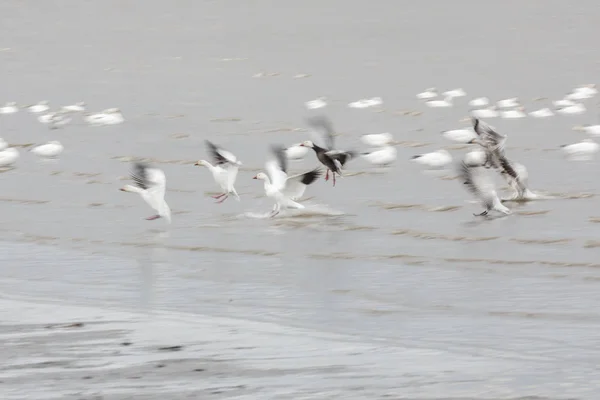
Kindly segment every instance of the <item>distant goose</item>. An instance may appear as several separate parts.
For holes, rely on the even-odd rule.
[[[429,100],[425,103],[428,107],[435,108],[443,108],[452,107],[453,103],[452,102],[453,97],[448,96],[443,99],[445,100]]]
[[[582,161],[592,159],[593,154],[597,153],[600,147],[597,143],[590,139],[585,139],[580,142],[568,145],[562,145],[561,147],[568,157],[572,158],[574,160]]]
[[[460,165],[459,172],[461,177],[461,181],[465,186],[469,192],[477,198],[485,208],[485,210],[479,214],[473,214],[476,216],[487,216],[492,209],[507,215],[511,213],[509,209],[501,203],[494,186],[489,178],[485,176],[484,171],[481,164],[473,163],[463,160]]]
[[[471,110],[470,114],[474,117],[479,118],[495,118],[499,116],[500,114],[496,107],[490,107],[488,108]]]
[[[501,112],[501,117],[505,119],[513,119],[522,118],[526,117],[525,110],[523,107],[518,107],[517,109],[511,110],[506,110]]]
[[[79,102],[74,104],[61,107],[61,110],[67,112],[84,112],[86,106],[85,102]]]
[[[19,156],[19,152],[16,148],[12,147],[9,147],[2,151],[0,151],[0,167],[4,167],[9,166],[15,163],[18,159],[20,155]]]
[[[596,84],[587,84],[589,85],[578,86],[580,87],[575,88],[574,92],[583,93],[584,93],[592,97],[598,94],[598,91],[596,87]]]
[[[48,101],[41,101],[37,104],[28,106],[27,108],[30,112],[35,113],[40,113],[48,111],[50,108],[48,104]]]
[[[107,109],[99,113],[91,114],[84,114],[83,120],[89,124],[95,126],[111,125],[120,124],[124,122],[124,118],[119,108],[110,108],[112,109]]]
[[[47,124],[52,129],[56,129],[62,126],[66,125],[72,121],[72,118],[68,116],[68,114],[64,112],[59,111],[57,112],[53,112],[46,114],[42,115],[37,118],[40,123]]]
[[[384,146],[384,147],[368,152],[362,153],[361,155],[363,159],[370,163],[374,165],[381,166],[386,166],[390,164],[396,160],[397,156],[397,151],[395,147],[391,146]]]
[[[324,97],[320,97],[316,99],[309,101],[306,102],[305,105],[307,109],[317,109],[322,108],[327,106],[326,98]]]
[[[325,117],[315,117],[307,120],[308,124],[314,129],[315,140],[320,140],[321,145],[316,144],[310,140],[303,142],[301,146],[312,148],[315,152],[318,159],[327,169],[325,180],[329,180],[329,172],[332,171],[333,181],[333,186],[335,186],[336,180],[336,174],[342,176],[342,168],[348,161],[354,157],[356,153],[352,151],[334,150],[334,131],[330,120]]]
[[[158,214],[145,218],[148,220],[153,220],[164,217],[167,223],[171,223],[171,211],[164,198],[166,189],[166,178],[164,172],[159,169],[150,167],[143,163],[135,163],[131,175],[136,186],[128,185],[123,186],[120,190],[126,192],[138,193],[143,199]]]
[[[309,150],[308,148],[301,145],[301,143],[297,143],[290,146],[285,149],[287,158],[290,160],[299,160],[304,158],[308,152]]]
[[[422,92],[416,95],[417,99],[422,100],[429,100],[434,98],[438,96],[438,93],[436,88],[429,88]]]
[[[383,100],[379,97],[373,97],[375,98],[367,99],[363,99],[347,104],[351,108],[366,108],[379,106],[383,104]]]
[[[593,95],[585,91],[579,91],[575,90],[565,96],[565,99],[575,101],[579,101],[588,99],[593,97]]]
[[[385,133],[373,134],[365,134],[360,137],[361,141],[369,146],[377,147],[381,147],[390,144],[393,140],[393,136],[389,133]]]
[[[228,198],[230,194],[234,195],[239,202],[240,198],[234,187],[238,172],[239,167],[242,163],[230,152],[222,148],[217,146],[206,139],[205,143],[211,156],[212,156],[214,165],[205,160],[200,160],[194,165],[199,166],[206,166],[212,174],[215,181],[221,188],[222,194],[215,196],[211,196],[215,199],[222,199],[216,202],[218,203],[222,203]]]
[[[552,102],[555,108],[560,108],[571,107],[577,105],[578,103],[570,99],[564,99],[555,101]]]
[[[467,104],[472,107],[484,107],[488,106],[490,102],[488,98],[486,97],[480,97],[478,98],[473,99]]]
[[[584,132],[592,136],[600,136],[600,125],[584,125],[582,126],[578,126],[573,128],[573,130],[583,131]]]
[[[529,113],[530,116],[536,118],[545,118],[549,117],[554,116],[554,113],[548,108],[541,108],[543,109],[536,110]]]
[[[519,99],[516,97],[512,98],[510,98],[497,101],[496,104],[498,108],[513,108],[518,107],[520,106]]]
[[[64,148],[60,142],[56,141],[49,141],[48,143],[34,147],[31,150],[32,153],[42,157],[49,158],[53,158],[61,154]]]
[[[563,115],[578,115],[582,114],[586,112],[586,108],[584,104],[582,103],[577,103],[577,104],[559,109],[556,112]]]
[[[414,162],[433,168],[442,168],[446,166],[452,162],[452,157],[448,151],[441,149],[433,152],[416,155],[411,158]]]
[[[472,129],[457,129],[444,131],[441,133],[444,137],[450,140],[461,143],[468,143],[472,140],[476,138],[477,136]]]
[[[267,196],[274,199],[275,203],[270,217],[273,217],[279,213],[282,207],[284,208],[305,209],[304,205],[296,202],[304,193],[307,185],[309,185],[317,179],[321,172],[317,169],[302,174],[291,176],[287,176],[287,160],[284,148],[280,146],[273,146],[271,150],[275,154],[275,159],[267,162],[265,166],[266,173],[260,172],[252,179],[259,179],[264,181],[264,188]]]
[[[465,91],[461,88],[457,88],[459,89],[455,89],[444,92],[443,95],[445,97],[451,97],[453,98],[466,96],[466,95]]]
[[[12,114],[17,113],[19,109],[18,108],[17,104],[14,102],[7,102],[4,106],[0,107],[0,114]]]

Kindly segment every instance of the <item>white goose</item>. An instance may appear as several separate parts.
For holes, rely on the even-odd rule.
[[[511,110],[506,110],[501,112],[501,117],[505,119],[514,119],[527,117],[526,116],[524,107],[518,107],[518,108]]]
[[[4,167],[9,166],[15,163],[18,159],[20,155],[18,150],[17,149],[13,147],[9,147],[2,151],[0,151],[0,167]]]
[[[442,149],[437,151],[413,156],[411,159],[415,162],[432,168],[442,168],[446,166],[452,162],[452,157],[448,151]]]
[[[305,104],[306,108],[309,109],[317,109],[322,108],[327,106],[326,99],[325,97],[321,97],[314,100],[308,101]]]
[[[57,156],[63,152],[64,148],[62,144],[58,141],[49,141],[48,143],[37,146],[31,149],[32,153],[42,157],[49,158],[53,158]]]
[[[70,105],[60,107],[62,111],[69,112],[84,112],[86,106],[85,102],[77,102],[77,103]]]
[[[554,116],[554,114],[550,109],[546,107],[547,108],[543,108],[530,112],[529,111],[529,116],[536,118],[545,118],[549,117]]]
[[[590,160],[594,154],[600,150],[600,145],[592,140],[590,139],[585,139],[580,142],[568,145],[562,145],[561,147],[568,157],[574,160],[579,161],[583,161]]]
[[[13,114],[18,112],[18,110],[19,110],[17,105],[16,102],[7,102],[4,106],[0,107],[0,114]]]
[[[510,98],[497,101],[496,105],[497,105],[498,108],[511,108],[518,107],[520,106],[519,99],[516,97],[512,97],[514,98]]]
[[[360,139],[361,141],[369,146],[378,147],[386,146],[393,141],[393,137],[390,133],[384,132],[386,133],[372,134],[366,134],[361,136]]]
[[[457,88],[457,89],[450,90],[443,93],[443,96],[446,97],[450,97],[454,98],[458,97],[462,97],[466,96],[466,92],[461,88]]]
[[[488,106],[490,102],[488,97],[480,97],[478,98],[473,99],[467,104],[472,107],[484,107]]]
[[[260,172],[252,179],[259,179],[264,181],[264,188],[267,196],[275,200],[275,204],[270,216],[273,217],[278,214],[282,208],[305,209],[303,205],[295,201],[303,195],[307,186],[314,182],[320,176],[321,172],[318,168],[305,173],[292,176],[287,176],[287,160],[285,154],[284,148],[280,146],[273,146],[272,150],[276,158],[267,162],[265,166],[266,173]]]
[[[214,199],[218,200],[217,203],[223,203],[232,193],[236,198],[236,200],[240,201],[240,197],[234,187],[240,165],[243,165],[232,153],[218,146],[207,140],[204,142],[207,146],[208,150],[214,161],[214,165],[205,160],[200,160],[194,165],[199,166],[206,166],[211,172],[216,183],[221,187],[222,191],[221,195],[212,196]]]
[[[448,139],[460,143],[468,143],[477,137],[476,133],[471,129],[456,129],[452,130],[442,131],[443,136]]]
[[[434,98],[438,96],[438,93],[436,88],[429,88],[422,92],[416,95],[417,99],[422,100],[429,100]]]
[[[582,103],[577,103],[577,104],[559,109],[556,112],[563,115],[578,115],[582,114],[586,112],[586,108],[584,104]]]
[[[473,110],[470,112],[471,116],[475,117],[476,118],[495,118],[499,116],[500,114],[496,106],[486,108],[482,109],[477,109]]]
[[[303,143],[297,143],[292,145],[285,149],[286,151],[287,158],[290,160],[299,160],[304,158],[310,149],[301,145]]]
[[[453,97],[449,96],[448,96],[443,100],[429,100],[425,103],[428,107],[435,108],[443,108],[452,107],[453,103],[452,102]]]
[[[40,123],[46,124],[52,129],[56,129],[62,126],[66,125],[72,121],[72,119],[66,112],[62,111],[58,111],[56,112],[51,112],[47,114],[41,115],[37,118]]]
[[[138,193],[149,206],[157,212],[157,214],[146,218],[148,220],[153,220],[164,217],[167,223],[171,223],[171,211],[164,198],[166,189],[166,177],[162,170],[155,168],[151,168],[142,163],[135,163],[131,175],[136,186],[128,185],[123,186],[120,190],[126,192]]]
[[[573,128],[573,130],[580,131],[582,131],[589,135],[594,136],[600,136],[600,125],[596,124],[597,125],[589,125],[577,126]]]
[[[50,108],[48,104],[48,101],[41,101],[35,105],[31,105],[27,107],[28,110],[33,113],[40,113],[48,111]]]
[[[93,126],[97,126],[110,125],[120,124],[124,122],[124,118],[119,108],[111,108],[103,111],[99,113],[93,114],[84,114],[83,120],[89,124]]]
[[[368,162],[374,165],[381,166],[386,166],[390,164],[397,159],[397,151],[395,147],[391,146],[384,146],[384,147],[368,152],[362,153],[361,156]]]

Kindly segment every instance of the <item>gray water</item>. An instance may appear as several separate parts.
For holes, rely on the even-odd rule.
[[[234,319],[242,331],[247,321],[270,323],[317,341],[326,332],[349,347],[372,345],[377,349],[355,357],[355,363],[369,363],[368,398],[409,395],[413,398],[514,398],[525,397],[596,399],[598,395],[598,288],[597,161],[570,163],[559,153],[559,146],[585,138],[571,127],[599,121],[596,100],[587,101],[589,112],[581,116],[489,121],[508,136],[510,157],[528,166],[531,188],[555,195],[558,199],[512,205],[515,215],[490,221],[473,219],[472,213],[481,211],[454,177],[454,170],[429,175],[408,161],[412,155],[447,147],[458,160],[466,150],[451,145],[439,132],[460,127],[471,97],[487,96],[495,100],[518,95],[529,111],[549,105],[576,85],[597,81],[598,63],[597,38],[600,9],[596,2],[516,1],[391,2],[323,1],[284,2],[258,1],[101,2],[7,1],[0,4],[0,74],[4,77],[1,100],[31,104],[44,99],[56,106],[84,100],[91,111],[120,106],[127,123],[91,129],[78,120],[64,129],[50,131],[26,111],[0,118],[1,137],[16,145],[59,139],[66,149],[58,162],[40,162],[24,151],[16,169],[1,174],[2,202],[0,291],[6,299],[96,307],[107,310],[148,310],[183,313],[191,320],[220,316]],[[304,118],[323,110],[306,112],[304,102],[325,95],[330,103],[325,112],[334,121],[339,147],[360,148],[360,134],[389,131],[398,142],[398,163],[384,171],[358,160],[352,161],[334,188],[322,179],[307,189],[308,204],[330,214],[268,219],[250,218],[272,209],[260,182],[250,179],[262,168],[271,143],[291,144],[308,138]],[[146,158],[165,171],[174,224],[142,220],[152,213],[138,196],[117,191],[128,174],[131,159]],[[243,200],[214,204],[208,195],[218,190],[207,170],[192,165],[207,156],[203,141],[207,138],[234,152],[244,163],[235,185]],[[432,85],[445,90],[461,87],[469,94],[450,109],[429,109],[416,101],[415,94]],[[383,112],[349,109],[346,103],[374,95],[384,98]],[[350,377],[334,388],[315,386],[320,396],[365,397],[350,391]],[[311,153],[304,161],[291,164],[295,172],[311,168],[317,164]],[[290,394],[305,383],[300,376],[289,380]],[[256,399],[275,394],[267,385]],[[270,352],[300,352],[291,345]]]

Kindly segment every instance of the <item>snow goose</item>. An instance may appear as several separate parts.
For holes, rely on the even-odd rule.
[[[220,201],[216,203],[222,203],[228,198],[230,194],[234,195],[239,202],[240,198],[234,187],[238,172],[239,167],[242,163],[230,152],[206,140],[205,143],[211,156],[212,156],[214,165],[205,160],[200,160],[194,165],[199,166],[206,166],[211,172],[216,183],[221,187],[222,191],[221,195],[211,196],[215,199]]]
[[[9,147],[2,151],[0,151],[0,167],[4,167],[9,166],[15,163],[19,157],[20,155],[18,150],[17,149],[13,147]]]
[[[153,220],[163,217],[169,224],[171,221],[171,211],[164,198],[166,189],[166,178],[164,172],[157,168],[152,168],[145,164],[139,162],[134,164],[131,176],[136,186],[130,185],[126,185],[119,190],[126,192],[138,193],[142,198],[157,214],[146,218],[148,220]]]
[[[576,88],[575,88],[574,92],[583,93],[592,97],[598,94],[598,91],[596,87],[596,84],[589,84],[587,85],[580,86]]]
[[[425,103],[428,107],[435,108],[443,108],[452,107],[452,103],[453,97],[449,96],[448,96],[443,99],[445,100],[429,100]]]
[[[488,108],[471,110],[470,114],[474,117],[479,118],[495,118],[499,116],[500,114],[496,107],[494,106],[493,106]]]
[[[447,150],[441,149],[433,152],[416,155],[411,158],[414,162],[433,168],[442,168],[446,166],[452,162],[452,156]]]
[[[578,103],[570,99],[563,99],[561,100],[557,100],[552,102],[553,106],[556,108],[562,108],[574,106]]]
[[[541,109],[530,112],[529,111],[529,116],[536,118],[545,118],[549,117],[554,116],[554,114],[550,109],[546,107]]]
[[[357,154],[352,151],[334,150],[334,131],[330,120],[325,117],[315,117],[307,120],[308,124],[313,128],[312,134],[315,135],[315,140],[319,141],[320,145],[315,144],[314,141],[308,140],[303,142],[301,146],[312,148],[315,152],[318,159],[327,169],[325,180],[329,180],[329,172],[332,171],[333,181],[333,186],[335,186],[336,180],[336,174],[342,176],[342,167]]]
[[[314,100],[308,101],[305,104],[306,108],[310,110],[311,109],[317,109],[322,108],[327,106],[326,99],[325,97],[321,97]]]
[[[391,146],[384,146],[384,147],[368,152],[362,153],[361,156],[368,162],[374,165],[381,166],[386,166],[390,164],[397,159],[397,151],[395,147]]]
[[[48,111],[50,108],[48,104],[48,101],[41,101],[35,105],[31,105],[27,107],[28,110],[33,113],[40,113]]]
[[[461,88],[457,88],[457,89],[450,90],[443,93],[443,96],[446,97],[450,97],[454,98],[458,97],[462,97],[466,96],[466,95],[465,91]]]
[[[586,108],[584,104],[582,103],[578,103],[573,105],[558,109],[556,112],[563,115],[577,115],[582,114],[586,112]]]
[[[457,129],[444,131],[441,133],[444,137],[450,140],[461,143],[468,143],[473,139],[477,138],[477,136],[472,129]]]
[[[597,143],[590,139],[585,139],[580,142],[568,145],[562,145],[561,147],[568,157],[574,160],[581,161],[590,160],[593,154],[597,152],[600,148],[600,147]]]
[[[287,158],[290,160],[299,160],[304,158],[308,152],[309,150],[307,147],[301,146],[301,143],[297,143],[290,146],[285,149]]]
[[[53,158],[61,154],[64,149],[63,145],[57,141],[49,141],[48,143],[37,146],[31,149],[32,153],[42,157],[49,158]]]
[[[429,88],[422,92],[416,95],[417,99],[422,100],[429,100],[434,98],[438,96],[438,93],[436,88]]]
[[[520,106],[519,99],[516,97],[512,98],[510,98],[497,101],[496,106],[499,108],[511,108],[518,107]]]
[[[387,145],[393,141],[393,136],[389,133],[385,133],[373,134],[366,134],[361,136],[360,138],[362,142],[370,146],[377,147],[381,147]]]
[[[85,102],[77,102],[77,103],[70,105],[60,107],[62,111],[69,112],[84,112],[86,106]]]
[[[50,129],[56,129],[62,126],[66,125],[72,121],[72,117],[69,117],[67,113],[62,111],[52,112],[47,114],[41,115],[37,118],[39,122],[43,123],[48,125]]]
[[[315,181],[321,173],[319,169],[315,169],[311,171],[293,176],[287,176],[287,160],[284,147],[273,145],[271,149],[276,158],[267,162],[265,166],[266,173],[260,172],[252,179],[259,179],[264,181],[264,188],[267,196],[274,199],[275,203],[270,217],[273,217],[279,213],[282,208],[304,209],[305,207],[295,201],[303,195],[307,186]]]
[[[526,116],[524,107],[518,107],[518,108],[511,110],[505,110],[501,112],[501,117],[505,119],[514,119],[527,117]]]
[[[477,118],[472,118],[473,129],[477,135],[477,138],[470,141],[470,143],[480,144],[484,148],[492,150],[499,149],[503,152],[505,143],[507,139],[506,135],[496,131],[496,128],[484,122]]]
[[[16,103],[17,102],[7,102],[4,106],[0,107],[0,114],[13,114],[18,112],[18,107]]]
[[[486,97],[480,97],[478,98],[473,99],[467,104],[472,107],[484,107],[488,106],[490,102],[488,98]]]
[[[582,131],[587,134],[593,136],[600,136],[600,125],[596,124],[598,125],[589,125],[577,126],[573,128],[573,130]]]
[[[112,108],[103,111],[99,113],[91,114],[84,114],[83,120],[89,124],[93,126],[113,125],[120,124],[124,122],[124,118],[119,108]]]
[[[484,211],[478,214],[473,214],[476,216],[487,216],[490,211],[494,210],[507,215],[511,213],[509,209],[502,204],[490,179],[484,173],[483,165],[467,160],[463,160],[460,165],[459,171],[462,182],[470,193],[476,197],[481,203],[485,207]]]

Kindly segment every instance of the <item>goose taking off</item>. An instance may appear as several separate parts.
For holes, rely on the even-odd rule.
[[[218,200],[217,203],[222,203],[228,198],[230,194],[234,195],[238,201],[240,200],[239,196],[234,187],[235,182],[238,172],[239,167],[242,163],[230,152],[222,148],[217,146],[206,139],[205,143],[212,158],[214,165],[205,160],[200,160],[194,165],[199,166],[206,166],[212,174],[215,181],[222,189],[222,194],[211,197]]]
[[[138,193],[151,208],[155,210],[158,214],[145,218],[148,220],[153,220],[163,217],[169,224],[171,221],[171,211],[164,198],[166,189],[166,177],[162,170],[155,168],[151,168],[146,164],[138,162],[134,164],[131,176],[136,186],[130,185],[126,185],[120,189],[121,191]]]
[[[334,150],[334,134],[331,122],[326,117],[315,117],[308,119],[307,123],[315,130],[318,135],[317,139],[322,143],[318,145],[309,140],[302,143],[301,146],[312,148],[315,152],[318,159],[327,169],[325,180],[329,180],[329,172],[332,171],[333,181],[333,186],[335,186],[336,180],[335,174],[342,176],[342,167],[351,159],[355,156],[355,152],[351,151]]]
[[[252,179],[259,179],[264,181],[264,187],[266,195],[276,201],[271,216],[272,218],[279,213],[282,207],[286,208],[303,209],[305,207],[295,201],[303,195],[307,186],[315,181],[321,173],[318,168],[305,173],[292,176],[287,176],[287,159],[285,149],[280,146],[272,146],[271,150],[276,157],[265,164],[266,173],[260,172]]]
[[[511,213],[509,209],[502,204],[496,192],[494,187],[489,178],[485,176],[483,167],[484,166],[478,163],[474,163],[470,160],[464,159],[460,165],[459,171],[461,178],[461,180],[469,192],[477,198],[486,209],[480,214],[473,214],[476,216],[487,216],[489,212],[493,210],[498,211],[507,215]]]

